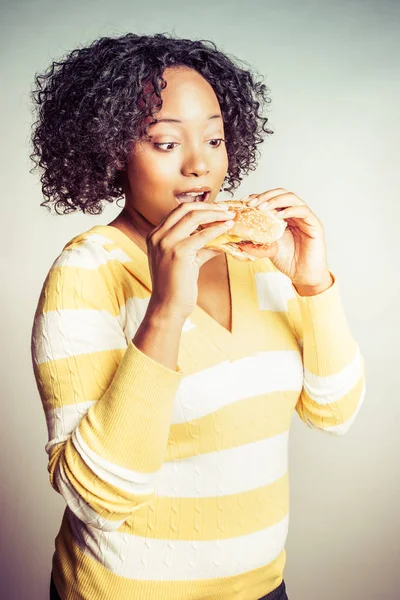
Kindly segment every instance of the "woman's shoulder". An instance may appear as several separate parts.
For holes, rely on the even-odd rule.
[[[66,265],[79,267],[89,269],[95,269],[113,262],[121,264],[131,262],[132,258],[126,254],[124,250],[111,234],[110,227],[98,225],[76,235],[65,244],[61,252],[52,265],[54,267]]]
[[[58,310],[75,307],[100,308],[113,312],[118,311],[123,299],[124,280],[128,276],[123,264],[132,260],[113,240],[103,233],[102,227],[97,226],[78,234],[69,240],[62,249],[51,265],[43,284],[38,307],[42,311],[53,310]]]

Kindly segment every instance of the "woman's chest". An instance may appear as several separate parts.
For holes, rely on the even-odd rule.
[[[200,273],[198,284],[198,296],[197,305],[230,333],[232,329],[232,310],[231,293],[229,280],[229,276],[225,260],[215,264],[213,270],[205,270]]]
[[[228,331],[231,332],[231,298],[228,279],[227,281],[221,281],[217,286],[199,289],[198,301],[197,304],[204,311],[213,319]]]
[[[179,349],[178,369],[189,376],[205,369],[211,369],[227,360],[233,362],[262,353],[281,353],[286,351],[298,353],[299,349],[294,330],[287,311],[288,303],[293,296],[292,286],[276,273],[259,271],[246,263],[227,259],[223,254],[222,259],[213,259],[204,265],[200,270],[198,281],[198,294],[196,307],[186,320],[182,330]],[[137,280],[127,300],[125,310],[121,315],[127,340],[131,340],[145,315],[150,296],[145,288],[139,287]]]

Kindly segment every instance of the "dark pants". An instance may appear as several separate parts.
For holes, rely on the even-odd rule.
[[[259,599],[260,600],[288,600],[288,597],[286,593],[286,588],[284,580],[282,580],[282,582],[280,586],[268,594]]]
[[[289,600],[286,593],[286,589],[284,581],[282,581],[281,585],[277,588],[268,594],[258,600]],[[61,600],[56,588],[54,582],[52,574],[51,573],[50,592],[50,600]]]
[[[50,600],[61,600],[60,596],[59,595],[55,586],[52,573],[51,572],[50,591]]]

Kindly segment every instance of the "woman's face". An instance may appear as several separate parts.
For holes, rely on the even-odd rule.
[[[149,142],[143,137],[133,148],[125,174],[125,191],[126,201],[124,211],[128,213],[131,223],[137,220],[135,213],[139,213],[154,227],[171,211],[179,205],[177,195],[196,187],[211,187],[210,201],[214,200],[218,194],[228,170],[228,158],[224,140],[224,127],[219,103],[211,85],[195,70],[185,67],[165,69],[163,76],[168,85],[161,93],[163,104],[161,111],[154,116],[159,121],[148,128]],[[159,122],[164,119],[172,119],[180,122]]]

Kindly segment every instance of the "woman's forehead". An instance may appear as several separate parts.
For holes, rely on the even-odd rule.
[[[196,71],[192,69],[166,69],[162,75],[168,85],[161,91],[162,104],[162,108],[156,115],[157,120],[188,121],[215,119],[221,116],[221,113],[218,100],[212,86]]]

